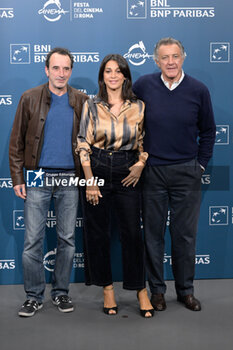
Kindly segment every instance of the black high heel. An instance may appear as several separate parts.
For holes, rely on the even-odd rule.
[[[103,307],[103,312],[108,315],[113,316],[111,315],[116,315],[118,312],[118,306],[113,307],[109,308]],[[111,310],[112,312],[112,310],[116,312],[114,313],[110,313]]]
[[[103,312],[108,315],[113,316],[111,315],[116,315],[118,312],[118,306],[113,306],[115,307],[109,307],[111,308],[105,307],[103,307]],[[113,290],[114,288],[113,286],[109,288],[104,287],[104,290]],[[111,311],[114,311],[114,313],[109,312]]]
[[[154,315],[154,309],[152,308],[153,309],[143,310],[145,309],[140,309],[140,313],[142,317],[147,318],[152,318]],[[137,298],[140,303],[139,298],[139,292],[142,290],[138,290],[140,291],[137,291]],[[150,316],[146,316],[147,313],[149,313],[152,315]]]

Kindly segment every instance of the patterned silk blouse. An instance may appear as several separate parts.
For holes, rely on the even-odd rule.
[[[144,103],[140,100],[136,100],[135,102],[125,101],[121,108],[120,113],[117,117],[110,111],[109,106],[98,98],[96,96],[94,99],[90,99],[86,101],[83,107],[82,115],[80,125],[80,130],[78,136],[76,152],[79,152],[81,161],[90,160],[89,155],[91,152],[91,146],[92,146],[102,149],[115,151],[138,150],[139,154],[139,159],[145,163],[149,154],[143,151],[143,135],[144,107],[145,109]]]

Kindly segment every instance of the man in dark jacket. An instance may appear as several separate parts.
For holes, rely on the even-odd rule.
[[[168,212],[170,208],[170,230],[172,246],[172,267],[174,276],[177,299],[192,311],[201,311],[200,301],[194,297],[194,289],[193,284],[195,268],[195,250],[196,236],[201,200],[201,177],[211,157],[215,140],[215,123],[209,91],[205,85],[199,81],[184,73],[182,67],[185,57],[183,45],[178,40],[171,38],[163,38],[157,44],[154,51],[155,61],[162,72],[143,76],[136,81],[133,87],[135,94],[146,103],[145,118],[145,129],[144,148],[149,155],[144,173],[143,206],[143,213],[147,258],[148,278],[152,296],[151,301],[154,308],[159,311],[166,310],[166,304],[164,296],[166,289],[163,270],[164,248],[164,237]]]
[[[45,232],[47,215],[52,197],[54,201],[57,221],[57,238],[56,261],[52,278],[52,287],[51,294],[53,302],[61,312],[71,312],[74,308],[71,299],[68,295],[69,289],[69,282],[75,248],[75,231],[78,203],[78,189],[74,177],[79,176],[80,166],[78,157],[75,153],[76,141],[83,103],[89,97],[68,85],[68,81],[72,73],[73,57],[69,51],[63,48],[55,48],[47,54],[45,72],[48,78],[48,83],[28,90],[21,97],[16,113],[10,140],[9,154],[10,168],[15,194],[24,200],[25,238],[23,256],[24,283],[27,299],[18,312],[19,316],[33,316],[37,310],[42,309],[45,286],[45,275],[43,263],[43,244]],[[24,168],[26,176],[26,184],[24,177]]]

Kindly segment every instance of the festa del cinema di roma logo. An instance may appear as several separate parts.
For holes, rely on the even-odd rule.
[[[47,271],[52,272],[54,271],[55,263],[56,258],[57,248],[54,248],[54,250],[52,250],[46,253],[44,257],[43,262],[44,267]],[[79,268],[84,268],[84,253],[82,252],[77,252],[74,254],[73,263],[73,267],[74,269]]]
[[[149,55],[148,52],[147,52],[144,44],[143,41],[139,41],[138,43],[134,44],[129,48],[128,52],[123,55],[124,58],[128,60],[131,64],[136,66],[143,65],[146,61],[148,59],[153,59],[153,55]]]
[[[43,15],[46,20],[52,22],[54,22],[60,20],[61,16],[66,14],[70,12],[63,9],[60,1],[58,0],[49,0],[44,3],[43,8],[41,8],[38,12],[39,15]]]

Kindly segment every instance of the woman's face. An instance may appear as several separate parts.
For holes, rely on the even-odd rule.
[[[117,62],[113,60],[111,60],[106,63],[103,76],[106,86],[107,90],[122,90],[122,86],[125,79],[124,75],[121,72]]]

